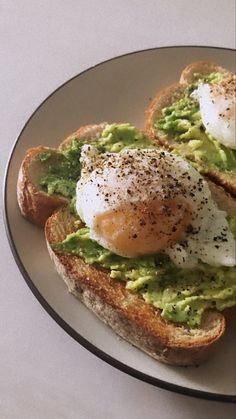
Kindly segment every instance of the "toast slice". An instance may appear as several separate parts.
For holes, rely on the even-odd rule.
[[[27,220],[42,227],[44,226],[47,219],[55,210],[61,206],[70,203],[68,198],[56,193],[49,195],[40,184],[40,180],[48,173],[49,165],[53,165],[60,157],[60,153],[64,151],[66,148],[74,139],[91,141],[97,139],[105,127],[107,123],[102,123],[98,125],[89,125],[83,126],[68,136],[60,145],[58,149],[48,148],[50,147],[39,146],[28,150],[19,170],[17,185],[17,198],[19,207],[22,214]],[[41,153],[50,153],[51,157],[48,161],[44,162],[40,160]]]
[[[155,121],[163,117],[162,112],[163,108],[168,107],[183,97],[186,88],[197,81],[199,75],[207,75],[216,72],[222,75],[223,79],[227,79],[233,77],[233,73],[213,63],[200,61],[191,64],[184,69],[180,77],[180,81],[169,86],[163,89],[156,94],[146,111],[145,126],[145,132],[150,136],[155,138],[159,143],[170,151],[175,149],[177,153],[191,162],[195,162],[195,158],[186,147],[185,142],[176,142],[172,134],[163,131],[154,127]],[[236,174],[228,171],[221,171],[215,168],[209,166],[207,162],[196,160],[199,166],[198,170],[209,179],[213,181],[216,184],[223,187],[225,191],[236,197]]]
[[[78,229],[78,224],[75,217],[71,214],[67,206],[59,209],[47,220],[45,227],[45,234],[49,253],[58,273],[62,277],[72,294],[78,298],[104,322],[110,326],[118,335],[156,359],[174,365],[194,365],[203,362],[210,354],[225,331],[225,318],[221,313],[209,310],[204,313],[201,326],[196,329],[192,329],[166,321],[160,316],[160,311],[153,306],[148,304],[137,294],[125,288],[122,282],[110,278],[109,270],[104,269],[95,264],[87,265],[81,257],[57,253],[53,248],[53,244],[60,242],[69,234]]]
[[[89,125],[82,127],[64,140],[57,150],[42,146],[29,150],[21,166],[18,181],[18,201],[22,213],[30,222],[43,226],[46,221],[45,231],[48,250],[58,272],[64,279],[70,291],[107,324],[112,327],[117,334],[155,358],[173,365],[187,365],[198,364],[208,357],[225,331],[225,316],[215,311],[206,311],[203,317],[201,327],[193,329],[166,321],[161,316],[159,310],[148,304],[138,295],[125,288],[124,284],[110,278],[109,271],[98,266],[86,264],[82,258],[59,253],[54,250],[53,244],[61,241],[70,233],[78,229],[78,220],[71,214],[68,203],[69,199],[57,194],[50,195],[45,192],[40,185],[40,180],[48,168],[47,163],[40,161],[39,156],[43,153],[50,152],[52,160],[50,164],[58,159],[60,155],[74,139],[86,140],[87,142],[96,141],[100,136],[107,123],[96,125]],[[229,194],[221,193],[223,189],[210,182],[213,195],[221,208],[231,215],[236,214],[236,203]]]

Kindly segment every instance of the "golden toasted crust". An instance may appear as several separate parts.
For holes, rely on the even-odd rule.
[[[106,123],[105,122],[98,125],[89,125],[83,126],[73,133],[68,136],[59,146],[58,150],[42,146],[39,146],[28,150],[19,170],[17,185],[17,198],[19,207],[22,214],[26,219],[35,224],[43,227],[49,216],[59,207],[68,203],[68,199],[62,196],[56,194],[50,195],[43,191],[39,184],[40,180],[46,172],[46,166],[41,164],[40,160],[38,158],[41,153],[49,151],[56,156],[58,152],[62,150],[75,138],[86,139],[91,139],[96,140],[105,127]]]
[[[110,278],[108,271],[95,265],[88,265],[80,257],[56,253],[52,247],[53,243],[61,241],[70,233],[79,227],[74,224],[75,219],[66,208],[61,208],[48,219],[45,228],[45,234],[50,255],[55,264],[57,270],[66,283],[70,291],[95,313],[99,318],[110,326],[117,334],[155,358],[174,365],[187,365],[198,364],[208,357],[225,330],[225,320],[222,314],[212,311],[207,311],[204,316],[201,328],[197,329],[191,329],[165,321],[160,315],[159,310],[148,304],[135,293],[125,288],[123,283]]]
[[[172,150],[176,145],[172,136],[154,129],[154,124],[155,120],[162,117],[162,109],[170,105],[181,98],[186,86],[194,81],[194,73],[204,74],[208,74],[212,72],[220,72],[224,78],[232,77],[233,73],[213,63],[209,62],[200,61],[191,64],[184,69],[180,78],[180,82],[171,85],[157,92],[157,93],[145,112],[145,124],[144,129],[146,133],[167,149]],[[222,186],[226,192],[230,193],[234,197],[236,197],[236,175],[234,178],[232,174],[221,172],[216,169],[212,169],[202,162],[202,171],[206,177],[212,181],[217,185]]]

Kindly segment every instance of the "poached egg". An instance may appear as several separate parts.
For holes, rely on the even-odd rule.
[[[229,229],[225,212],[219,210],[213,200],[207,183],[193,167],[180,157],[165,151],[153,149],[125,149],[119,153],[109,153],[99,154],[97,150],[88,144],[82,147],[81,159],[82,169],[81,177],[77,184],[76,197],[76,208],[80,217],[90,229],[90,237],[102,246],[121,256],[128,257],[135,257],[148,254],[154,254],[162,251],[166,252],[175,264],[182,267],[192,267],[196,265],[199,259],[211,265],[217,265],[234,266],[236,262],[235,249],[235,241]]]

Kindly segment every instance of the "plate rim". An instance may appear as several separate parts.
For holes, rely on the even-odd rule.
[[[14,142],[9,155],[5,171],[3,183],[3,217],[7,238],[14,258],[20,272],[29,288],[40,304],[54,321],[70,336],[91,353],[115,368],[135,378],[159,388],[187,396],[213,401],[218,401],[230,403],[236,403],[236,395],[217,393],[194,389],[172,383],[144,373],[120,361],[98,348],[74,329],[56,312],[39,291],[25,268],[24,264],[20,257],[12,235],[7,205],[7,194],[10,169],[16,146],[19,142],[22,135],[30,122],[38,111],[55,93],[75,79],[89,71],[109,62],[125,57],[145,52],[156,51],[165,49],[194,48],[211,49],[229,51],[235,52],[235,49],[215,46],[187,45],[173,45],[169,46],[154,47],[140,50],[136,50],[109,58],[87,68],[81,72],[73,76],[61,84],[48,95],[36,108],[30,115]]]

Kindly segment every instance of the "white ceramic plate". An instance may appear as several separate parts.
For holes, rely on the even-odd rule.
[[[235,377],[235,341],[230,333],[226,334],[215,355],[209,362],[197,368],[181,368],[164,365],[154,360],[119,338],[68,292],[63,282],[56,273],[47,253],[43,233],[39,228],[33,226],[21,217],[16,203],[16,183],[19,167],[27,149],[40,144],[56,146],[70,133],[83,124],[89,123],[129,121],[139,127],[143,125],[144,111],[152,97],[159,88],[178,80],[181,69],[194,60],[212,60],[229,69],[234,70],[235,56],[233,51],[223,49],[195,47],[173,47],[142,51],[115,58],[100,64],[80,74],[66,83],[49,96],[34,113],[26,124],[16,142],[10,158],[5,183],[5,216],[8,235],[15,258],[24,277],[34,294],[52,317],[72,336],[85,347],[107,362],[127,373],[157,386],[178,392],[199,397],[232,402],[236,400]]]

